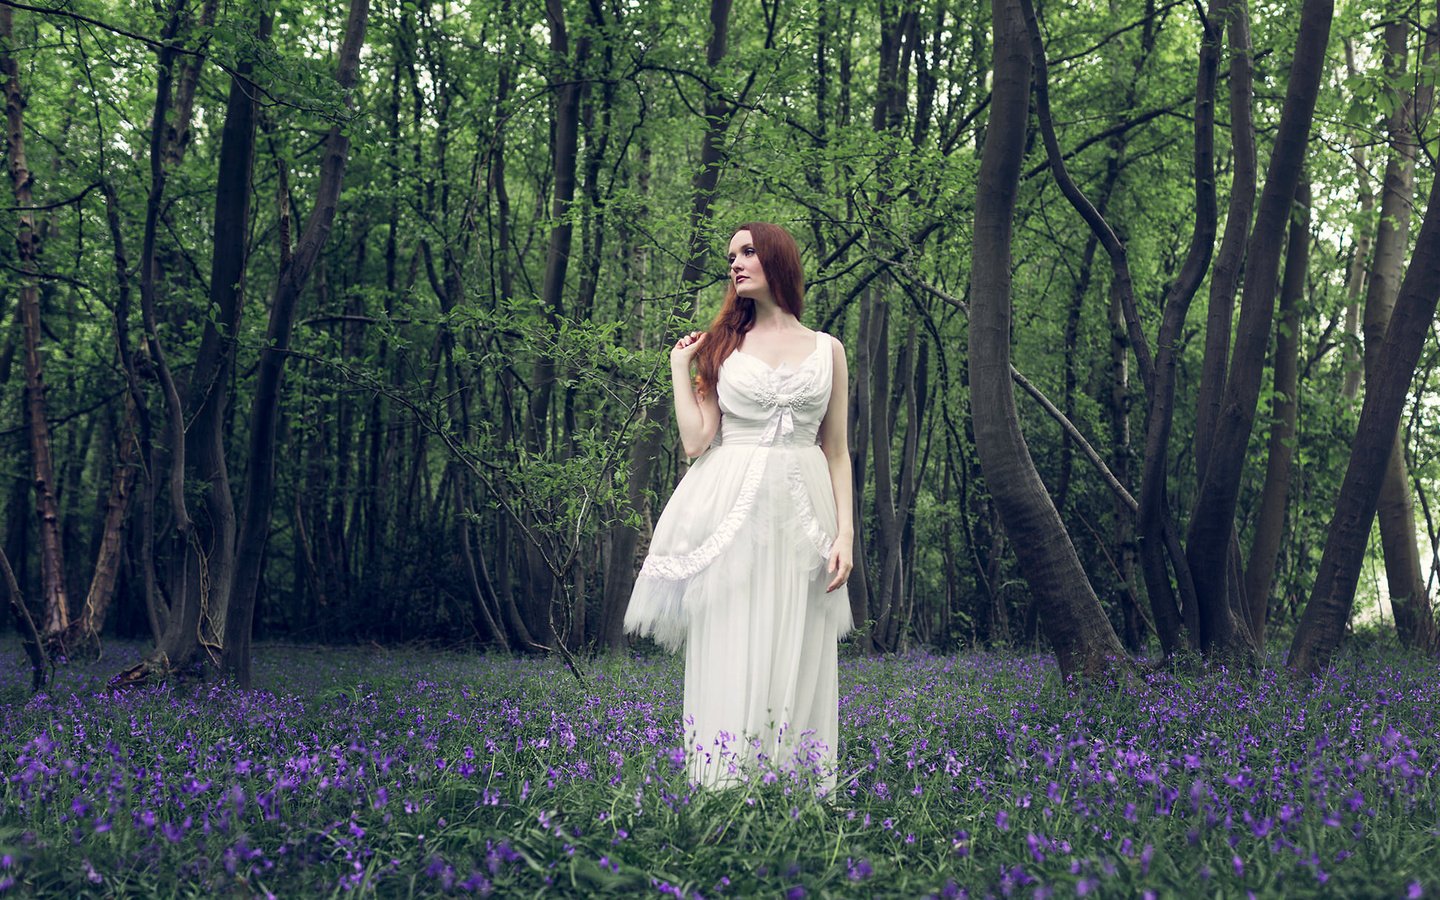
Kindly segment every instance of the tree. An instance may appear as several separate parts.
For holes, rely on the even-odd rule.
[[[994,88],[977,189],[970,289],[969,370],[976,445],[985,477],[1039,610],[1048,637],[1064,674],[1095,673],[1108,668],[1125,653],[1101,608],[1055,508],[1035,468],[1021,431],[1010,378],[1011,264],[1012,219],[1027,127],[1032,57],[1024,0],[997,0],[993,5],[994,41]]]
[[[1283,238],[1309,143],[1310,127],[1324,64],[1333,6],[1332,0],[1307,0],[1302,7],[1295,54],[1291,65],[1286,97],[1245,257],[1240,313],[1220,410],[1188,532],[1186,552],[1197,596],[1201,648],[1217,654],[1251,656],[1257,651],[1245,624],[1243,600],[1233,579],[1235,513],[1246,454],[1258,402],[1265,353],[1268,346]]]
[[[223,665],[244,687],[249,685],[251,670],[251,632],[273,504],[277,434],[280,424],[280,395],[296,306],[329,236],[337,210],[350,147],[350,134],[344,122],[333,123],[324,139],[319,180],[312,209],[293,249],[288,245],[289,234],[281,225],[281,264],[273,294],[270,318],[252,408],[245,499],[242,509],[234,581],[227,612]],[[341,45],[335,79],[347,98],[356,81],[369,6],[368,0],[351,0]],[[282,192],[281,207],[289,201]]]
[[[1440,179],[1435,179],[1429,196],[1425,215],[1405,277],[1400,286],[1375,369],[1367,376],[1364,402],[1314,587],[1290,646],[1287,664],[1293,672],[1316,674],[1328,667],[1341,643],[1352,606],[1364,554],[1408,390],[1440,300]]]
[[[1403,270],[1409,239],[1420,123],[1417,111],[1428,107],[1433,85],[1426,79],[1414,93],[1401,86],[1405,76],[1410,24],[1396,12],[1384,29],[1383,69],[1386,81],[1392,85],[1393,111],[1386,122],[1391,149],[1385,166],[1373,255],[1366,286],[1363,316],[1364,366],[1367,378],[1376,370]],[[1397,632],[1403,644],[1424,651],[1438,649],[1436,628],[1421,568],[1411,484],[1405,456],[1404,428],[1399,429],[1384,476],[1377,508],[1385,570]],[[1437,42],[1433,36],[1429,43],[1431,59]]]
[[[47,415],[46,390],[40,344],[42,328],[39,292],[36,282],[40,235],[35,225],[31,173],[27,164],[25,150],[24,98],[17,64],[10,49],[13,39],[13,14],[9,5],[0,5],[0,76],[4,77],[8,166],[18,210],[16,241],[22,278],[18,297],[24,345],[25,411],[41,546],[41,570],[45,613],[41,630],[47,641],[61,634],[69,626],[70,611],[65,583],[59,507],[56,498],[56,480]]]
[[[1291,477],[1298,408],[1298,356],[1300,343],[1301,311],[1309,262],[1311,198],[1308,181],[1301,179],[1292,213],[1286,252],[1284,276],[1279,299],[1272,397],[1272,422],[1268,442],[1266,472],[1252,546],[1245,569],[1245,592],[1249,629],[1259,647],[1264,647],[1272,582],[1282,539]]]

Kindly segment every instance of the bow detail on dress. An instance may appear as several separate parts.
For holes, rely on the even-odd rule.
[[[759,442],[760,446],[771,446],[777,443],[786,443],[795,430],[794,418],[792,407],[793,397],[788,396],[777,399],[765,429],[760,436]]]

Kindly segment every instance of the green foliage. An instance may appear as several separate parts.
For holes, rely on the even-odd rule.
[[[890,349],[868,365],[895,367],[897,346],[913,324],[931,362],[905,575],[914,601],[898,642],[940,647],[1017,638],[1029,604],[1024,590],[1003,590],[997,612],[983,585],[1022,583],[1003,544],[968,437],[965,315],[925,286],[965,300],[975,185],[988,114],[989,10],[982,4],[921,3],[903,51],[909,67],[897,108],[883,115],[881,40],[901,34],[897,9],[852,1],[734,5],[725,57],[709,67],[707,4],[562,4],[569,55],[556,56],[544,12],[532,3],[374,3],[351,112],[332,77],[346,7],[268,1],[223,5],[204,28],[189,5],[177,44],[204,53],[185,158],[169,172],[158,237],[158,327],[168,360],[184,386],[208,320],[216,171],[231,70],[251,62],[261,107],[238,362],[228,390],[227,469],[238,486],[246,469],[256,365],[267,342],[269,299],[280,263],[278,180],[288,174],[292,244],[314,199],[320,135],[340,121],[352,140],[340,208],[295,329],[282,411],[285,429],[259,627],[329,636],[382,635],[487,640],[470,568],[478,561],[531,620],[546,602],[527,557],[580,561],[566,584],[584,583],[588,640],[598,639],[603,588],[629,579],[635,561],[607,556],[620,526],[644,533],[684,466],[668,438],[631,502],[632,451],[669,400],[663,350],[676,332],[707,323],[724,291],[718,250],[740,220],[778,220],[800,238],[809,288],[805,321],[843,338],[856,381],[861,348],[878,340],[859,312],[866,299],[889,310]],[[62,474],[71,584],[84,586],[122,419],[114,317],[121,295],[101,192],[86,189],[102,179],[115,185],[128,268],[130,349],[141,331],[136,268],[151,182],[149,150],[163,9],[85,1],[64,8],[122,30],[83,25],[64,15],[15,10],[15,49],[26,99],[27,152],[41,214],[45,366]],[[1155,336],[1161,303],[1183,260],[1194,213],[1191,152],[1197,7],[1088,2],[1040,9],[1059,139],[1073,177],[1125,240],[1146,335]],[[1380,71],[1379,8],[1341,4],[1330,51],[1338,62],[1348,41],[1355,69],[1337,69],[1321,92],[1309,161],[1316,221],[1305,312],[1295,478],[1274,608],[1288,621],[1304,602],[1346,458],[1355,411],[1333,401],[1360,338],[1344,330],[1346,270],[1357,238],[1376,226],[1360,202],[1362,179],[1376,192],[1396,82]],[[1014,364],[1062,407],[1136,492],[1146,402],[1128,350],[1128,386],[1116,391],[1108,260],[1057,190],[1037,140],[1026,152],[1014,229]],[[1098,594],[1114,598],[1124,513],[1047,416],[1019,399],[1029,451],[1051,491]],[[0,475],[25,478],[13,245],[0,247]],[[1183,524],[1197,491],[1191,446],[1208,284],[1201,287],[1182,335],[1169,493]],[[1251,6],[1262,172],[1296,36],[1293,4]],[[557,207],[554,138],[560,88],[580,84],[574,199]],[[726,104],[718,187],[702,211],[693,194],[710,102]],[[1407,432],[1413,472],[1427,489],[1437,474],[1432,410],[1418,401]],[[1242,545],[1261,484],[1269,408],[1263,403],[1241,489]],[[861,474],[860,545],[877,564],[874,470]],[[0,495],[10,547],[29,518],[23,484]],[[1226,113],[1216,134],[1218,189],[1223,210],[1233,173]],[[130,570],[121,588],[127,622],[143,623],[141,573]],[[852,447],[903,449],[905,413],[889,435],[851,434]],[[532,419],[541,373],[553,366],[552,401]],[[559,303],[546,306],[543,285],[563,257]],[[1405,86],[1434,80],[1412,51]],[[163,399],[147,381],[155,442]],[[261,12],[274,14],[272,37],[258,38]],[[1415,395],[1436,388],[1430,359]],[[702,270],[696,283],[681,282],[692,255]]]

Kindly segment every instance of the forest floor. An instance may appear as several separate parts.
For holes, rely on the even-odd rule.
[[[104,661],[64,665],[47,693],[30,697],[26,662],[13,634],[0,641],[0,896],[239,896],[418,895],[927,896],[1440,896],[1434,852],[1440,832],[1440,676],[1434,663],[1373,646],[1354,648],[1326,680],[1297,682],[1276,671],[1149,675],[1120,684],[1066,685],[1046,657],[988,654],[842,659],[840,789],[819,801],[800,773],[762,773],[740,789],[699,792],[686,783],[679,727],[682,665],[670,656],[591,660],[583,686],[554,660],[402,649],[259,646],[253,692],[203,682],[108,693],[104,680],[140,655],[143,646],[111,642]]]

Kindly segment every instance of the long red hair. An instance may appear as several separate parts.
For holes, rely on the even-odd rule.
[[[738,226],[731,235],[748,230],[770,292],[781,308],[799,319],[803,308],[804,278],[799,249],[792,235],[781,226],[763,222],[750,222]],[[742,342],[745,334],[753,327],[756,318],[754,301],[738,295],[732,280],[727,287],[721,308],[708,330],[706,339],[697,353],[698,387],[702,394],[708,393],[717,382],[720,366]]]

